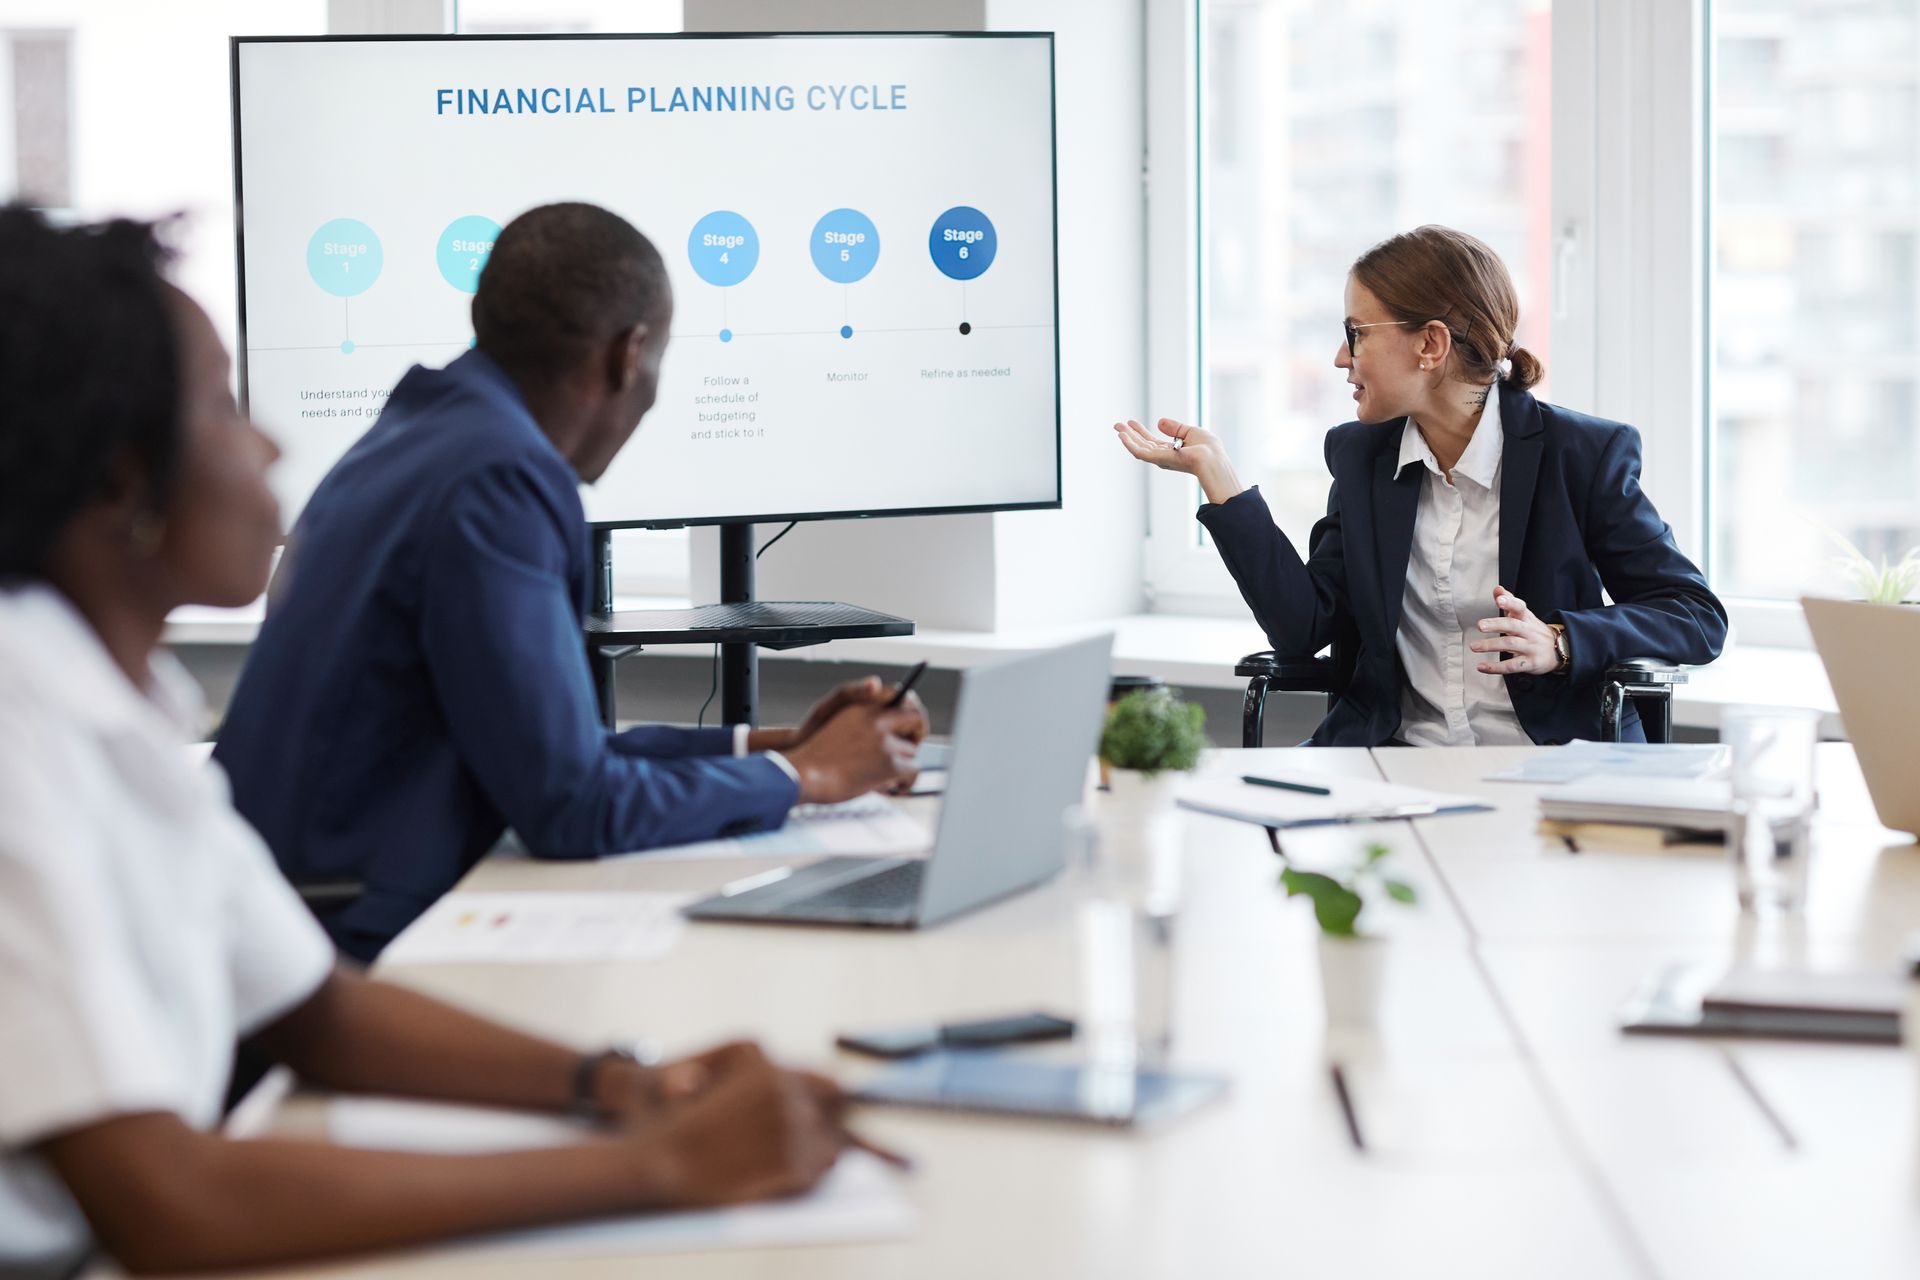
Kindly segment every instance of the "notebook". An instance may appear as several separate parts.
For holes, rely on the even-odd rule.
[[[1900,1044],[1905,981],[1881,974],[1831,974],[1729,970],[1719,965],[1677,964],[1655,970],[1622,1008],[1621,1027],[1626,1034],[1756,1037],[1890,1044]]]

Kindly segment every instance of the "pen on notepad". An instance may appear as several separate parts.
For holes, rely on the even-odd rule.
[[[1247,784],[1261,786],[1313,795],[1330,796],[1331,788],[1252,775],[1242,775],[1241,780]]]
[[[927,667],[927,661],[922,661],[913,667],[899,685],[891,699],[886,703],[884,709],[893,709],[899,707]]]
[[[867,1139],[849,1129],[843,1129],[843,1135],[848,1146],[864,1151],[877,1157],[886,1163],[904,1172],[913,1170],[914,1165],[912,1158]]]

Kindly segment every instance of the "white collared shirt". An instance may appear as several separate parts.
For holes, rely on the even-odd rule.
[[[200,691],[168,654],[153,656],[148,690],[138,690],[113,662],[90,625],[62,595],[38,585],[0,590],[0,1275],[57,1274],[89,1246],[89,1232],[77,1206],[34,1145],[52,1136],[121,1115],[169,1111],[202,1131],[218,1124],[236,1039],[298,1005],[319,987],[335,961],[331,944],[278,871],[261,839],[232,810],[223,771],[195,761],[183,744],[184,727],[200,723]]]
[[[1499,569],[1500,509],[1499,495],[1503,437],[1497,386],[1490,393],[1477,426],[1449,481],[1411,416],[1403,427],[1396,474],[1414,463],[1425,468],[1395,645],[1406,674],[1399,739],[1415,746],[1531,744],[1531,740],[1520,724],[1502,676],[1480,673],[1476,665],[1495,655],[1471,652],[1466,644],[1481,637],[1477,622],[1500,614],[1492,599]]]

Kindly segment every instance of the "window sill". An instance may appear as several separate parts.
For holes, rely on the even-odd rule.
[[[762,651],[763,662],[874,663],[901,667],[923,659],[936,668],[960,670],[1001,657],[1050,647],[1108,631],[1114,632],[1114,671],[1155,676],[1177,686],[1223,689],[1245,686],[1232,672],[1240,656],[1266,648],[1265,638],[1250,620],[1169,614],[1133,614],[1073,624],[993,631],[922,630],[911,636],[848,640],[783,652]],[[1822,712],[1822,735],[1834,739],[1843,736],[1830,685],[1816,652],[1736,643],[1713,665],[1693,670],[1675,697],[1675,724],[1692,728],[1718,728],[1723,708],[1740,704],[1802,706]],[[251,644],[264,613],[262,604],[237,609],[183,608],[170,617],[163,640],[169,645]],[[687,608],[688,600],[663,597],[620,597],[619,608]]]

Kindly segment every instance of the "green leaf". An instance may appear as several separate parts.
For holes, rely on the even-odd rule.
[[[1316,918],[1323,931],[1331,935],[1344,937],[1353,936],[1357,917],[1363,905],[1359,896],[1330,877],[1316,872],[1300,872],[1290,868],[1282,871],[1281,879],[1289,896],[1304,895],[1312,900]]]
[[[1408,883],[1399,880],[1383,878],[1382,883],[1388,895],[1396,901],[1411,905],[1417,901],[1417,895],[1415,889]]]
[[[1100,757],[1113,767],[1138,770],[1150,774],[1168,770],[1185,771],[1193,768],[1206,745],[1203,708],[1180,702],[1167,688],[1137,691],[1121,699],[1109,710],[1100,745]]]
[[[1389,847],[1382,843],[1374,842],[1367,845],[1365,852],[1366,856],[1365,867],[1371,867],[1380,860],[1388,856],[1390,852]]]

